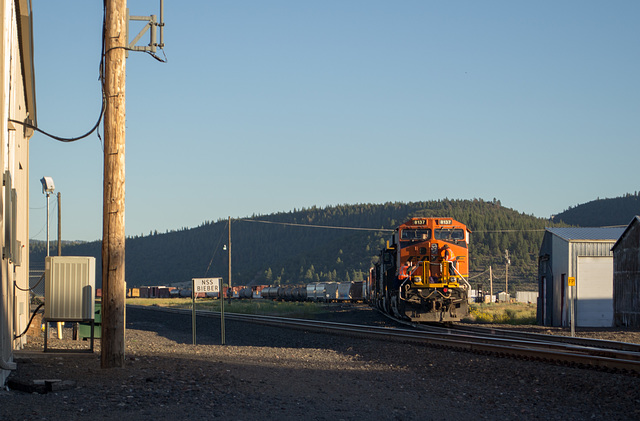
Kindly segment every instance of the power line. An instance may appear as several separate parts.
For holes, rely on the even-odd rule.
[[[519,229],[517,230],[493,230],[477,231],[473,231],[472,229],[472,233],[498,233],[519,232],[543,232],[547,230],[543,229]]]
[[[223,230],[222,233],[214,249],[214,251],[210,261],[204,274],[203,277],[206,277],[213,261],[217,253],[220,248],[220,243],[222,242],[223,236],[225,233]],[[225,224],[225,229],[227,226],[227,224]]]
[[[368,231],[381,232],[379,231],[388,232],[392,232],[396,230],[391,229],[377,228],[378,229],[370,228],[348,227],[340,226],[335,226],[317,225],[307,224],[291,223],[270,221],[250,219],[240,219],[240,221],[249,222],[253,222],[269,224],[289,226],[295,226],[315,228],[331,229],[348,230]]]

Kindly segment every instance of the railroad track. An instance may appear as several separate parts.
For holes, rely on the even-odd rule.
[[[633,344],[618,343],[611,341],[602,341],[579,338],[580,343],[563,342],[567,337],[537,334],[515,335],[520,332],[506,332],[493,329],[484,329],[484,333],[476,331],[429,327],[392,328],[300,319],[295,319],[273,316],[224,313],[225,320],[240,321],[280,327],[301,329],[328,333],[370,338],[381,340],[421,344],[470,352],[518,358],[606,370],[614,370],[633,373],[640,376],[640,346]],[[132,306],[136,308],[173,313],[191,314],[191,309],[174,309],[158,307]],[[197,310],[197,316],[202,317],[220,318],[220,312]],[[569,338],[573,341],[578,338]]]
[[[432,325],[433,326],[417,326],[415,327],[422,330],[437,331],[445,330],[454,333],[467,333],[475,335],[481,335],[515,339],[538,341],[555,342],[578,345],[580,346],[628,351],[636,353],[640,353],[640,344],[615,341],[558,335],[552,335],[529,332],[516,331],[504,328],[453,325],[444,327]]]

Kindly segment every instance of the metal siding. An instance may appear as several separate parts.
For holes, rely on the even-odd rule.
[[[576,326],[583,327],[610,327],[613,323],[613,258],[609,256],[579,256],[577,260],[576,295]]]
[[[566,285],[565,288],[565,296],[562,295],[563,288],[562,281],[562,274],[569,274],[569,244],[566,240],[554,235],[552,239],[553,254],[552,255],[552,266],[553,277],[552,286],[552,326],[562,326],[566,318],[566,310],[567,306],[566,297]],[[565,283],[567,276],[565,276]]]
[[[614,270],[613,293],[614,325],[619,326],[640,327],[640,221],[637,216],[631,222],[620,239],[618,241],[614,250]]]
[[[45,258],[45,306],[44,319],[63,321],[78,321],[87,320],[93,317],[95,290],[95,257],[79,257],[55,256]]]
[[[540,251],[540,256],[549,255],[549,261],[540,261],[538,270],[539,276],[539,286],[540,298],[538,302],[541,307],[546,301],[546,309],[538,310],[545,312],[537,318],[546,325],[558,326],[569,325],[569,291],[567,283],[570,276],[577,277],[578,257],[595,257],[604,256],[609,257],[613,255],[611,248],[616,242],[619,236],[624,230],[623,228],[607,229],[582,229],[578,228],[566,229],[559,229],[553,228],[546,231]],[[566,237],[584,237],[609,238],[605,240],[592,240],[570,241]],[[543,277],[547,285],[542,285]]]
[[[621,236],[624,231],[625,227],[572,227],[568,228],[547,228],[547,231],[567,241],[609,241],[613,240],[614,242]]]
[[[532,291],[517,291],[516,294],[516,302],[523,303],[532,303],[536,302],[539,295],[538,292]]]
[[[603,241],[573,241],[569,242],[569,251],[566,257],[569,259],[568,276],[576,277],[578,283],[578,257],[592,257],[613,256],[611,249],[617,239],[613,240]],[[565,294],[563,325],[568,326],[569,320],[569,303],[568,294]],[[565,285],[565,291],[567,291],[567,285]],[[580,300],[579,296],[576,300]],[[564,282],[567,282],[566,277]]]

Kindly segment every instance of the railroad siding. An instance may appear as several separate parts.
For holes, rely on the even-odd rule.
[[[640,217],[636,215],[619,239],[613,247],[614,274],[613,290],[614,326],[640,327]]]

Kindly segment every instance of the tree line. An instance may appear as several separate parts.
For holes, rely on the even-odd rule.
[[[567,225],[502,207],[499,200],[486,201],[481,199],[463,200],[444,199],[424,202],[344,205],[311,208],[231,220],[232,285],[289,284],[303,284],[322,281],[356,281],[364,279],[395,227],[412,217],[449,217],[464,223],[472,231],[469,252],[472,287],[479,283],[488,285],[488,267],[493,267],[495,285],[506,275],[505,250],[509,253],[509,290],[536,289],[537,257],[545,227]],[[169,285],[189,281],[195,277],[222,277],[228,282],[228,220],[208,221],[195,228],[126,238],[126,279],[128,287],[147,285]],[[63,255],[94,255],[100,268],[101,245],[99,241],[84,243],[63,243]],[[31,247],[31,261],[44,260],[44,247],[34,243]],[[96,282],[101,285],[99,269]]]

